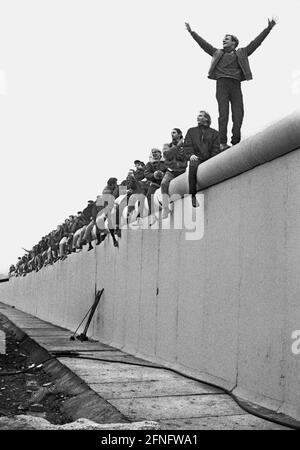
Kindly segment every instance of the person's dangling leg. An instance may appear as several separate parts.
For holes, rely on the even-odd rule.
[[[158,185],[156,185],[153,183],[151,183],[148,189],[146,197],[147,198],[149,213],[150,216],[152,212],[153,195],[154,193],[158,188]]]
[[[78,249],[82,250],[84,242],[84,239],[83,238],[85,233],[86,227],[86,225],[84,225],[80,230],[79,237],[77,243]]]
[[[92,230],[95,223],[94,219],[93,221],[92,219],[91,221],[87,226],[85,232],[83,236],[83,240],[87,242],[89,246],[88,251],[92,250],[93,248],[91,241],[92,241]]]
[[[163,178],[161,183],[162,203],[162,219],[163,219],[167,218],[170,212],[169,205],[169,185],[171,181],[175,176],[174,175],[171,171],[167,170]]]
[[[115,236],[115,230],[113,229],[109,229],[110,234],[112,238],[114,246],[117,247],[119,246]]]
[[[197,173],[198,167],[200,163],[198,159],[197,161],[190,161],[189,166],[188,176],[189,186],[189,193],[191,194],[192,202],[193,207],[197,207],[200,205],[199,204],[196,197],[197,189]]]

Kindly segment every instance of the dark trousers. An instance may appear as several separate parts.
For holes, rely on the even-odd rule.
[[[189,193],[193,195],[196,195],[197,191],[197,171],[199,164],[200,166],[200,161],[190,161],[189,168],[188,178],[189,184]]]
[[[153,194],[154,194],[156,190],[160,187],[160,185],[152,182],[149,186],[146,197],[147,197],[149,213],[150,215],[152,212]]]
[[[234,145],[241,141],[241,128],[244,115],[243,98],[241,88],[241,81],[230,78],[219,78],[217,81],[216,97],[218,102],[219,114],[219,122],[220,144],[227,144],[227,130],[229,115],[229,104],[231,104],[232,119],[233,125],[231,143]]]

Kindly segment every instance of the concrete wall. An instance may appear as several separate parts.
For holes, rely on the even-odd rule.
[[[104,287],[104,294],[91,327],[91,336],[134,354],[140,355],[235,390],[238,395],[300,419],[300,391],[299,387],[300,356],[292,353],[292,332],[300,327],[300,148],[203,190],[199,198],[201,205],[197,210],[197,224],[204,225],[204,232],[199,234],[200,239],[187,239],[186,229],[163,229],[156,224],[152,229],[128,230],[123,233],[119,249],[113,247],[111,240],[107,240],[93,251],[70,255],[66,260],[0,286],[0,300],[51,322],[74,330],[93,301],[95,290]],[[176,221],[182,209],[185,216],[192,213],[189,197],[175,202],[174,215]]]

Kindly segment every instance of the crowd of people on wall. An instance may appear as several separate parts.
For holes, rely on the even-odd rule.
[[[184,140],[182,132],[179,128],[174,128],[171,133],[171,142],[164,145],[162,150],[153,147],[150,152],[149,160],[146,164],[139,160],[134,160],[134,169],[130,169],[125,179],[119,185],[116,177],[109,178],[100,196],[95,200],[88,200],[87,204],[84,209],[66,218],[64,222],[45,236],[30,250],[25,249],[25,254],[19,258],[16,264],[11,266],[9,272],[10,276],[23,276],[33,271],[37,272],[46,266],[67,258],[69,254],[81,251],[85,248],[90,251],[110,236],[114,246],[118,248],[118,241],[122,235],[118,220],[112,225],[106,223],[103,227],[103,220],[96,221],[105,209],[104,218],[108,218],[107,210],[108,206],[105,200],[110,195],[116,202],[110,208],[116,205],[118,209],[127,205],[127,217],[129,221],[134,206],[128,206],[130,197],[136,194],[143,195],[147,213],[151,215],[153,206],[153,196],[160,187],[162,194],[162,219],[167,218],[170,212],[168,191],[171,180],[185,172],[189,165],[189,176],[190,192],[192,196],[192,205],[197,208],[196,191],[196,175],[198,165],[222,151],[220,144],[218,131],[211,128],[211,116],[205,111],[200,111],[197,118],[198,125],[188,130]],[[115,217],[120,217],[120,211]]]
[[[241,82],[253,79],[248,58],[261,44],[276,24],[276,19],[268,19],[268,26],[252,41],[245,47],[237,49],[239,41],[236,36],[228,34],[224,36],[222,49],[215,48],[191,29],[190,25],[186,23],[186,29],[201,48],[213,58],[207,77],[216,81],[216,96],[219,110],[218,131],[211,127],[211,118],[208,112],[200,111],[197,118],[197,126],[189,129],[184,139],[180,128],[174,128],[171,133],[172,139],[170,143],[164,145],[162,150],[153,147],[150,153],[149,160],[146,164],[138,159],[134,161],[135,168],[129,171],[125,180],[118,184],[117,177],[108,178],[107,184],[95,201],[90,199],[84,209],[69,217],[48,234],[22,256],[18,258],[16,265],[10,266],[9,276],[24,276],[30,272],[40,270],[46,266],[67,258],[70,253],[82,251],[85,245],[88,251],[93,249],[93,241],[97,246],[109,235],[112,239],[113,245],[118,248],[118,240],[121,236],[120,211],[127,207],[127,221],[135,206],[128,204],[131,197],[137,194],[142,197],[148,214],[152,214],[154,193],[160,188],[162,201],[162,219],[166,219],[170,213],[169,200],[169,186],[171,181],[188,170],[189,191],[193,208],[199,206],[196,198],[198,165],[230,147],[227,143],[227,132],[229,113],[229,107],[231,107],[233,125],[231,142],[233,146],[240,142],[244,110]],[[116,220],[111,222],[109,211],[117,208]]]

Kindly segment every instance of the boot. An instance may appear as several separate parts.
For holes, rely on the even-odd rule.
[[[196,195],[192,195],[192,205],[194,208],[199,207],[199,205],[198,201],[196,197]]]

